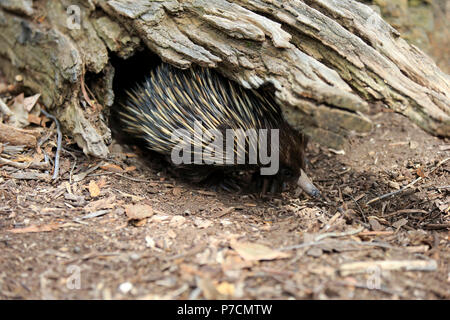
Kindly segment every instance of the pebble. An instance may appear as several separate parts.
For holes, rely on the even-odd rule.
[[[132,290],[133,286],[132,283],[128,282],[125,282],[119,285],[119,291],[123,293],[123,294],[127,294],[128,293]]]
[[[140,259],[141,257],[139,254],[135,253],[131,253],[130,255],[130,259],[136,261]]]

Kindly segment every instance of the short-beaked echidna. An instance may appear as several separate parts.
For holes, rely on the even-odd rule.
[[[174,138],[174,131],[191,136],[185,140],[192,145],[190,159],[194,160],[196,150],[223,160],[189,164],[184,163],[178,166],[196,168],[203,172],[213,172],[218,168],[235,170],[253,168],[261,168],[266,164],[259,159],[250,163],[249,152],[254,151],[261,147],[261,140],[248,135],[239,140],[239,132],[262,132],[267,128],[268,149],[278,154],[279,171],[270,176],[262,176],[263,191],[279,191],[284,182],[296,182],[308,194],[315,197],[319,195],[319,191],[311,182],[305,173],[305,155],[306,137],[295,130],[283,119],[280,108],[270,95],[253,90],[249,90],[207,68],[193,67],[187,70],[181,70],[163,63],[152,70],[150,76],[141,84],[127,92],[127,97],[119,113],[124,130],[133,136],[144,139],[148,148],[168,157],[173,157],[173,151],[180,141]],[[232,139],[232,153],[203,152],[211,149],[211,144],[218,136],[208,136],[212,139],[196,139],[195,134],[199,128],[204,132],[220,133],[222,139]],[[245,149],[245,163],[237,163],[237,152]],[[233,136],[227,136],[227,129],[238,133]],[[278,134],[278,141],[270,139],[274,133]],[[226,146],[229,141],[224,141],[221,146]],[[199,174],[202,178],[205,174]]]

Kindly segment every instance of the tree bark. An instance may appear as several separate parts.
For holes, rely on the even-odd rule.
[[[371,121],[365,116],[373,106],[378,104],[405,115],[425,130],[435,135],[450,137],[450,77],[442,72],[429,57],[403,40],[398,33],[370,8],[353,0],[238,0],[234,1],[218,0],[90,0],[41,0],[2,0],[0,4],[0,67],[12,80],[17,73],[23,75],[25,86],[41,94],[42,103],[60,119],[66,132],[76,140],[85,153],[100,157],[107,156],[110,132],[103,114],[113,103],[114,93],[112,87],[114,71],[109,59],[114,55],[127,59],[143,48],[149,49],[164,61],[182,68],[188,68],[193,64],[217,69],[222,74],[248,88],[257,88],[270,82],[275,89],[275,96],[290,124],[312,136],[317,141],[336,149],[346,148],[346,136],[352,132],[367,133],[371,132]],[[93,108],[85,104],[84,78],[87,73],[100,75],[90,89],[104,108]],[[81,28],[77,29],[77,8],[79,8]]]

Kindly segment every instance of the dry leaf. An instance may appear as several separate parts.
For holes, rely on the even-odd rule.
[[[111,209],[118,205],[114,202],[116,201],[116,197],[114,195],[107,198],[100,199],[89,203],[85,208],[85,210],[89,212],[93,212],[97,211],[101,209]]]
[[[123,153],[123,155],[129,158],[133,158],[138,156],[134,153]]]
[[[100,179],[96,181],[96,183],[100,189],[104,187],[107,183],[106,179],[104,177],[100,178]]]
[[[372,229],[372,230],[376,231],[380,231],[384,230],[384,228],[378,221],[378,220],[373,217],[369,217],[368,220],[369,223]]]
[[[153,216],[153,210],[151,206],[144,204],[138,204],[134,205],[129,205],[125,206],[125,210],[127,217],[128,215],[129,220],[141,220]]]
[[[173,239],[177,237],[177,235],[173,230],[169,230],[167,233],[168,236]]]
[[[136,166],[130,166],[125,168],[125,172],[130,172],[136,170]]]
[[[94,180],[91,180],[88,187],[90,194],[92,198],[98,197],[100,194],[100,189],[99,187]]]
[[[101,166],[99,167],[102,169],[106,171],[117,173],[123,173],[124,171],[120,166],[113,164],[108,163]]]
[[[249,268],[253,265],[253,261],[244,261],[239,255],[235,255],[234,251],[233,254],[228,254],[224,260],[221,264],[221,267],[224,273],[225,272],[232,270],[240,270],[245,268]]]
[[[17,162],[31,162],[35,159],[33,157],[25,155],[20,155],[12,161]]]
[[[266,246],[259,244],[255,243],[243,242],[232,241],[231,246],[244,260],[249,261],[270,260],[281,259],[290,257],[290,254],[274,250]]]
[[[147,221],[147,219],[142,219],[140,220],[130,220],[130,222],[133,226],[137,227],[141,227],[145,225]]]
[[[425,174],[422,167],[418,167],[420,168],[417,168],[416,172],[419,177],[425,178]]]
[[[175,196],[179,196],[181,193],[181,189],[177,187],[174,187],[172,190],[173,195]]]
[[[234,296],[235,288],[234,284],[227,282],[222,282],[216,286],[217,291],[221,294],[227,296]]]
[[[200,278],[202,279],[198,279],[197,284],[200,289],[201,289],[203,294],[205,298],[209,300],[214,299],[223,299],[222,295],[220,294],[216,288],[211,280],[207,278]]]
[[[31,113],[29,114],[28,115],[28,122],[32,123],[37,125],[44,126],[43,119],[37,115]]]
[[[37,102],[39,98],[42,95],[39,93],[32,96],[28,97],[23,100],[24,109],[29,112],[31,111]]]
[[[141,201],[145,199],[145,197],[143,197],[127,193],[123,192],[119,190],[117,191],[122,195],[126,197],[130,197],[133,202],[137,202]]]
[[[9,117],[8,124],[18,128],[22,128],[28,125],[28,113],[24,108],[24,94],[22,93],[20,94],[14,98],[13,103],[10,107],[10,109],[13,113],[13,115]]]
[[[408,222],[408,220],[404,218],[401,219],[392,224],[392,228],[393,227],[397,229],[398,229],[407,224]]]

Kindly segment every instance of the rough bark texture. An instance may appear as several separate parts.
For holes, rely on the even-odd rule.
[[[337,149],[344,147],[347,135],[351,132],[371,132],[371,123],[364,115],[373,103],[379,103],[406,116],[430,133],[450,137],[450,77],[438,69],[433,61],[418,49],[408,44],[370,8],[353,0],[297,0],[287,1],[265,0],[177,0],[151,1],[147,0],[35,1],[0,1],[0,68],[11,78],[18,73],[24,75],[24,85],[42,94],[42,102],[59,117],[65,129],[88,154],[103,157],[107,155],[110,132],[103,117],[102,109],[87,107],[81,94],[84,75],[88,73],[101,75],[91,89],[100,103],[107,108],[113,104],[112,82],[114,70],[109,61],[112,53],[123,58],[131,57],[138,48],[146,47],[167,62],[182,68],[187,68],[194,64],[218,69],[221,73],[248,88],[258,88],[265,83],[271,83],[286,118],[295,128],[301,128],[317,141]],[[81,29],[68,28],[71,16],[67,14],[67,8],[76,4],[81,10]]]
[[[357,0],[372,6],[373,9],[381,13],[382,17],[392,26],[397,30],[401,32],[401,36],[409,42],[417,46],[426,53],[430,55],[443,72],[450,73],[450,1],[446,0],[365,0]]]

